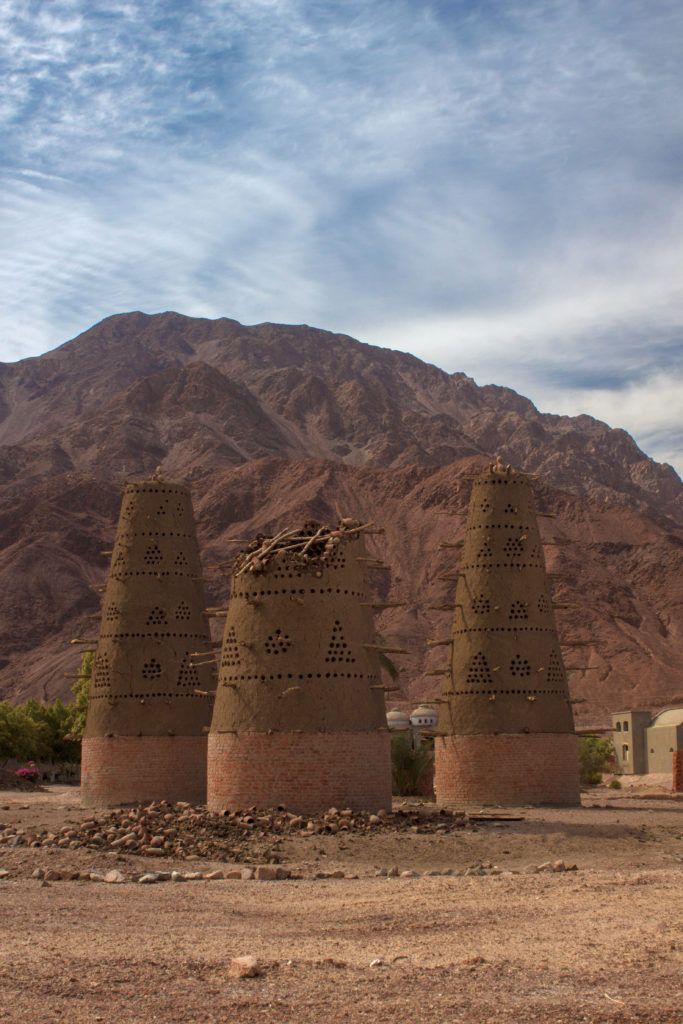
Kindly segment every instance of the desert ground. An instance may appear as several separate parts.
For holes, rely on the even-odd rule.
[[[622,791],[598,787],[583,795],[581,808],[468,808],[466,817],[442,819],[434,807],[404,800],[372,827],[342,816],[297,821],[292,833],[273,837],[254,811],[252,824],[233,823],[231,846],[186,844],[183,853],[112,847],[113,819],[83,808],[75,787],[54,786],[35,792],[0,791],[0,1023],[25,1024],[262,1022],[374,1021],[561,1024],[683,1021],[683,800],[670,793],[670,779],[625,779]],[[260,858],[285,879],[205,878],[210,873],[252,873]],[[230,961],[244,954],[257,958],[258,975],[236,978]],[[81,840],[86,823],[103,831],[99,847]],[[183,821],[201,823],[207,819],[184,807]],[[119,884],[101,881],[111,870],[119,872]],[[157,881],[139,883],[143,874],[156,873]],[[170,810],[167,823],[176,826],[177,809]]]

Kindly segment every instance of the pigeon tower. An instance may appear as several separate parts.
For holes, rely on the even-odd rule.
[[[331,807],[373,810],[391,807],[390,741],[385,718],[384,688],[380,678],[379,650],[366,583],[366,569],[374,560],[366,557],[362,527],[346,519],[334,530],[309,522],[300,530],[283,531],[276,539],[259,539],[236,561],[226,619],[217,694],[209,738],[207,798],[209,810],[284,806],[296,812],[324,811]]]
[[[215,689],[215,665],[209,658],[211,648],[197,540],[189,489],[184,486],[156,480],[126,484],[104,600],[100,633],[95,654],[86,726],[82,746],[82,798],[88,805],[112,805],[160,799],[198,803],[205,800],[207,732],[211,714],[211,694]],[[206,653],[204,663],[191,656]]]
[[[449,664],[445,674],[435,748],[435,787],[437,802],[510,805],[550,803],[569,805],[579,803],[578,752],[566,674],[557,633],[548,579],[529,479],[524,473],[511,471],[500,461],[474,480],[457,584]]]

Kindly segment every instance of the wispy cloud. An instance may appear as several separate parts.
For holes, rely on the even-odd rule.
[[[683,415],[674,412],[650,429],[638,393],[646,380],[649,394],[678,378],[669,371],[681,361],[681,142],[683,9],[676,0],[583,3],[578,0],[517,0],[504,4],[410,0],[348,0],[343,4],[288,0],[7,0],[0,7],[0,60],[9,71],[0,101],[0,143],[3,150],[0,354],[9,360],[54,346],[108,313],[134,308],[316,324],[407,349],[448,368],[510,385],[553,408],[553,398],[593,412],[651,440],[683,469],[680,436]]]

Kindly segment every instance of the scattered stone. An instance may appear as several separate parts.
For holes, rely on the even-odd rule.
[[[191,881],[202,880],[203,876],[202,872],[198,871],[191,872],[185,872],[183,875],[183,879],[186,881]]]
[[[33,870],[31,877],[37,879],[42,879],[45,873],[43,868],[38,867]]]
[[[405,870],[400,873],[400,878],[410,878],[419,877],[419,872],[412,870]]]
[[[224,873],[220,870],[214,870],[214,871],[206,873],[203,876],[205,880],[219,880],[225,878]]]
[[[171,872],[171,881],[176,882],[181,882],[185,881],[184,875],[180,872],[176,870]]]
[[[231,977],[238,978],[249,978],[258,976],[261,972],[257,959],[253,956],[245,955],[231,959],[229,971]]]
[[[241,878],[246,881],[254,879],[254,871],[249,868],[242,868],[241,871]]]
[[[48,869],[44,875],[44,880],[49,882],[50,881],[59,881],[63,878],[60,872],[54,869]]]
[[[158,882],[158,877],[156,873],[144,873],[138,880],[138,884],[152,884]]]
[[[396,812],[380,810],[375,814],[331,807],[325,814],[300,816],[279,807],[217,814],[183,802],[174,804],[158,801],[144,806],[111,809],[76,825],[65,825],[58,832],[33,830],[25,835],[14,827],[0,825],[0,845],[41,847],[49,853],[57,849],[96,849],[105,854],[131,853],[185,860],[197,857],[207,860],[256,865],[265,863],[273,854],[273,845],[279,838],[299,833],[315,839],[321,834],[365,834],[369,829],[378,827],[399,833],[454,833],[472,825],[467,815],[446,810],[435,813],[433,808],[405,806]]]
[[[277,868],[271,865],[259,865],[255,871],[255,878],[258,880],[277,880]]]
[[[6,869],[0,869],[0,879],[2,879],[6,878],[10,875],[10,871]]]
[[[399,877],[399,870],[397,866],[394,866],[387,871],[387,876],[390,877]]]
[[[104,875],[104,882],[111,884],[117,884],[124,883],[126,879],[124,875],[120,871],[116,870],[111,870]]]

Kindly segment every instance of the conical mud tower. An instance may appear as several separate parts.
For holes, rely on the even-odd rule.
[[[516,805],[545,803],[572,804],[579,803],[578,744],[574,731],[566,674],[560,649],[540,536],[528,477],[499,465],[474,479],[456,594],[449,670],[445,676],[435,749],[435,787],[437,802]]]
[[[158,799],[205,802],[206,745],[212,698],[195,692],[215,690],[215,664],[197,664],[190,654],[211,650],[195,525],[189,490],[183,486],[154,480],[126,485],[104,600],[99,640],[96,649],[86,726],[82,747],[82,798],[89,805],[110,805]]]
[[[213,810],[284,805],[292,811],[311,812],[335,807],[374,810],[391,807],[390,739],[387,731],[377,643],[366,583],[366,556],[360,525],[345,520],[336,531],[308,522],[302,530],[286,531],[274,540],[259,540],[236,562],[223,642],[220,673],[208,748],[208,807]]]

